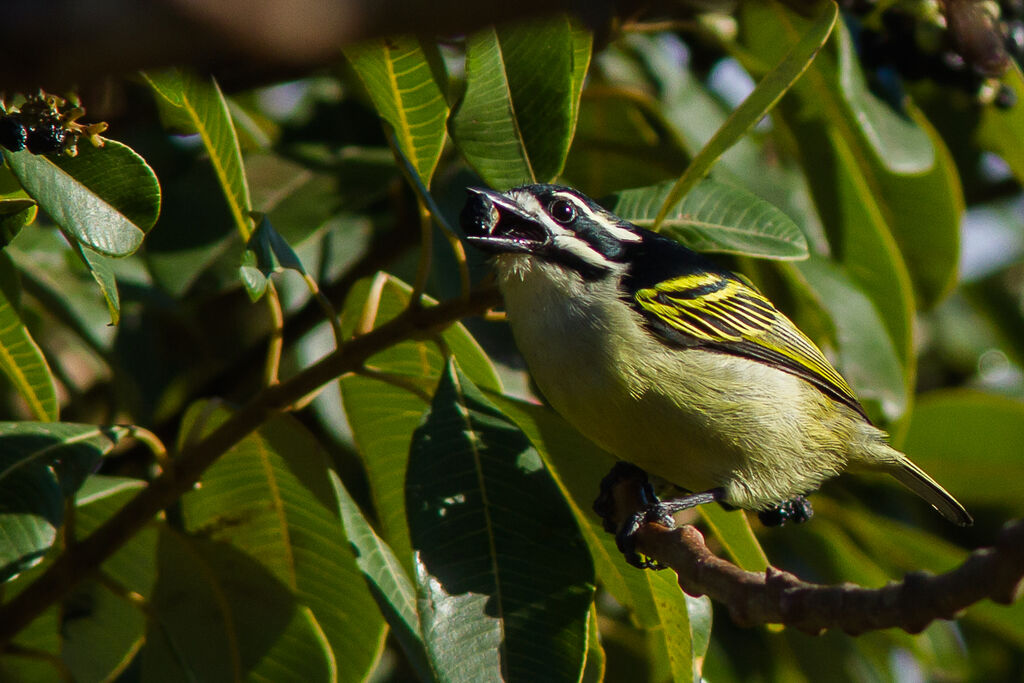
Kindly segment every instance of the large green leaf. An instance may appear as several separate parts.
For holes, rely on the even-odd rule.
[[[369,359],[366,364],[375,371],[387,374],[399,384],[358,375],[346,375],[339,382],[347,416],[366,469],[384,537],[411,574],[412,569],[403,491],[411,436],[428,405],[428,397],[444,365],[444,356],[433,341],[420,340],[404,342],[384,350]],[[390,320],[409,305],[411,289],[408,285],[388,275],[380,274],[372,281],[363,281],[352,290],[342,314],[344,332],[350,335],[361,318],[369,327],[376,327]],[[441,338],[469,377],[482,388],[499,389],[500,383],[488,357],[462,325],[456,324],[443,331]],[[427,296],[425,306],[434,302]]]
[[[491,186],[500,189],[531,182],[550,182],[561,173],[573,134],[582,80],[590,54],[587,37],[563,15],[543,21],[483,29],[468,38],[466,68],[467,87],[465,94],[451,121],[451,133],[456,145],[473,168]]]
[[[12,297],[18,293],[8,286],[0,286],[0,368],[27,405],[33,417],[42,421],[54,421],[58,419],[59,408],[53,376],[45,357],[22,320]],[[10,257],[0,253],[0,280],[10,281],[15,274]]]
[[[210,540],[209,545],[182,539],[196,562],[213,572],[222,563],[243,563],[239,571],[253,574],[240,580],[261,583],[272,580],[283,594],[274,614],[267,617],[278,620],[282,642],[268,636],[245,632],[261,628],[257,622],[236,624],[238,639],[257,638],[264,647],[282,648],[282,660],[275,666],[287,667],[292,655],[284,656],[290,647],[316,654],[318,671],[345,663],[338,671],[344,680],[361,680],[375,663],[383,633],[383,621],[356,565],[337,516],[337,505],[328,474],[328,459],[314,437],[295,419],[283,415],[268,422],[225,454],[202,475],[201,486],[181,499],[186,531]],[[198,404],[187,412],[181,433],[192,439],[217,427],[230,413],[211,404]],[[230,652],[228,659],[247,660],[258,653],[241,650]],[[211,582],[204,590],[219,591],[218,582]],[[228,550],[241,551],[245,559]]]
[[[800,229],[783,213],[767,202],[740,188],[707,179],[697,185],[671,210],[662,224],[662,232],[697,251],[720,252],[780,259],[798,259],[807,257],[807,243]],[[670,182],[655,186],[617,192],[611,205],[614,213],[642,227],[651,227],[672,188]]]
[[[362,80],[378,113],[392,128],[399,146],[414,167],[424,185],[429,186],[445,142],[448,108],[442,87],[437,81],[425,50],[437,48],[423,46],[418,39],[411,37],[392,37],[365,43],[345,49],[345,54]]]
[[[480,393],[452,362],[443,374],[426,420],[414,435],[407,474],[406,495],[411,539],[416,553],[422,629],[429,656],[441,678],[463,680],[578,680],[586,660],[588,615],[594,588],[594,568],[572,513],[528,438]]]
[[[1024,404],[1017,400],[973,391],[949,391],[924,395],[911,414],[903,445],[905,452],[961,500],[986,505],[999,506],[1018,516],[1024,513],[1024,503],[1021,499],[1019,481],[1006,473],[1019,471],[1024,444]]]
[[[594,562],[600,584],[622,605],[631,611],[634,621],[647,631],[652,657],[681,681],[695,678],[710,634],[710,611],[707,599],[696,600],[686,596],[675,582],[674,575],[639,570],[627,564],[616,546],[614,537],[603,529],[602,521],[592,511],[592,503],[600,488],[600,481],[614,463],[613,458],[589,441],[548,408],[488,392],[488,397],[524,432],[544,459],[575,516]],[[723,532],[723,543],[738,550],[740,556],[765,557],[747,527],[739,533],[730,524],[720,524],[715,530]]]
[[[208,80],[177,69],[146,73],[145,78],[156,94],[161,97],[164,104],[168,106],[200,136],[225,197],[236,227],[243,240],[247,240],[252,232],[253,224],[250,214],[252,207],[237,134],[224,96],[215,80]]]
[[[855,125],[874,156],[891,173],[902,175],[912,175],[927,172],[934,166],[935,152],[928,132],[912,120],[897,113],[885,102],[876,97],[869,89],[848,29],[843,24],[836,32],[835,55],[828,55],[836,60],[836,70],[834,74],[823,69],[818,72],[817,77],[827,73],[832,85],[832,92],[842,98],[844,112]]]
[[[39,422],[2,422],[0,426],[0,536],[5,540],[0,546],[0,580],[7,580],[37,563],[55,542],[58,528],[63,524],[65,499],[80,487],[88,474],[111,449],[125,433],[125,429],[118,427],[106,428],[82,424]]]
[[[142,680],[177,681],[303,680],[310,681],[361,680],[366,675],[365,658],[375,655],[375,648],[365,649],[364,638],[379,639],[380,629],[373,626],[373,605],[357,617],[368,625],[364,631],[351,633],[355,638],[349,651],[356,659],[337,661],[320,625],[311,612],[264,564],[230,543],[182,534],[165,527],[161,529],[157,555],[158,579],[149,602],[152,619],[140,657]]]
[[[415,586],[391,548],[377,535],[337,476],[332,472],[330,477],[340,504],[339,508],[346,535],[356,552],[356,560],[372,590],[384,616],[421,681],[433,681],[434,675],[427,659],[420,627]]]
[[[27,192],[55,222],[76,240],[101,253],[113,256],[125,256],[134,252],[140,245],[146,232],[154,225],[160,209],[160,187],[154,172],[139,155],[123,144],[107,139],[102,147],[82,144],[76,157],[57,155],[34,155],[27,151],[14,153],[2,150],[5,159]]]

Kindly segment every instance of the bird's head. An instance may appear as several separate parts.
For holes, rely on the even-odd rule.
[[[511,189],[503,193],[481,188],[467,188],[470,196],[461,215],[461,224],[469,242],[481,250],[493,253],[518,253],[557,263],[577,271],[588,280],[621,268],[627,259],[628,245],[643,242],[641,229],[609,212],[584,195],[570,188],[555,185],[535,184]]]

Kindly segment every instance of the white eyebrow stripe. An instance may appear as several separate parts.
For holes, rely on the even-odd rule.
[[[543,224],[552,236],[574,236],[573,232],[568,230],[551,219],[545,208],[536,197],[528,192],[510,192],[505,194],[518,204],[525,212],[530,214]]]
[[[625,242],[639,242],[643,239],[638,235],[627,229],[620,227],[616,221],[609,219],[607,214],[595,211],[577,197],[567,192],[557,192],[553,195],[571,202],[577,209],[580,213],[584,214],[591,220],[599,225],[619,240]]]

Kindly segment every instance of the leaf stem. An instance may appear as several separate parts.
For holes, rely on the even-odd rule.
[[[271,332],[268,344],[267,355],[264,374],[264,386],[270,386],[279,383],[280,362],[283,350],[283,338],[284,318],[279,295],[272,280],[268,276],[266,295],[264,299],[267,304],[271,319]]]

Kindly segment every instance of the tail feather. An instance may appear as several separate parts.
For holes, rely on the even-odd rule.
[[[944,517],[951,522],[963,527],[973,525],[973,519],[963,506],[939,484],[920,468],[908,459],[903,457],[898,461],[892,463],[886,470],[902,484],[929,503]]]

